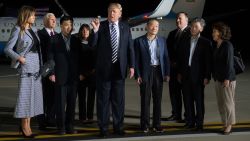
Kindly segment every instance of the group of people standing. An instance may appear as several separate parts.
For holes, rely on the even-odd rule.
[[[35,21],[35,8],[28,6],[23,6],[19,12],[17,24],[13,29],[9,40],[5,48],[5,53],[12,58],[14,64],[19,63],[18,70],[20,75],[19,84],[19,92],[14,117],[21,118],[20,129],[24,137],[33,138],[34,136],[30,124],[31,117],[37,116],[40,130],[54,124],[57,128],[59,134],[75,134],[74,124],[76,99],[78,93],[79,107],[79,120],[84,122],[93,120],[93,113],[96,94],[97,120],[101,137],[106,137],[109,133],[110,110],[112,113],[114,135],[124,135],[125,83],[128,70],[130,79],[134,77],[140,88],[141,104],[141,113],[140,124],[141,130],[145,133],[150,132],[150,99],[153,98],[153,123],[152,128],[154,132],[163,132],[161,125],[161,106],[163,86],[164,81],[169,82],[169,86],[172,109],[172,116],[167,119],[185,123],[185,127],[190,129],[195,127],[198,131],[203,130],[203,126],[205,110],[204,105],[204,88],[209,82],[212,74],[215,81],[215,86],[219,110],[222,118],[224,134],[229,134],[235,121],[235,113],[234,98],[236,81],[233,65],[233,47],[230,41],[230,28],[222,23],[218,23],[213,26],[213,40],[218,44],[213,49],[211,41],[200,35],[204,28],[206,22],[200,18],[195,18],[188,27],[188,15],[184,12],[178,13],[176,21],[178,28],[169,33],[168,39],[158,36],[159,22],[155,19],[149,20],[146,25],[147,33],[133,41],[129,26],[120,20],[122,13],[122,6],[118,3],[111,3],[108,8],[108,16],[107,20],[100,22],[98,18],[91,20],[92,32],[88,24],[83,24],[76,35],[71,35],[73,28],[73,18],[69,16],[63,16],[60,20],[61,33],[55,33],[56,19],[53,13],[49,13],[44,16],[44,28],[38,31],[31,26]],[[56,64],[47,77],[43,78],[39,77],[39,70],[47,61],[52,61]],[[182,99],[184,102],[185,120],[182,119]]]
[[[177,13],[176,21],[177,29],[170,32],[167,41],[167,46],[170,58],[170,70],[171,68],[169,87],[170,97],[172,108],[172,115],[165,120],[173,120],[177,122],[182,122],[187,123],[183,126],[188,129],[194,129],[201,132],[203,129],[205,109],[204,102],[204,88],[209,82],[212,76],[215,82],[215,90],[217,98],[218,107],[223,124],[222,133],[227,135],[231,133],[232,124],[235,124],[235,105],[234,100],[236,79],[233,59],[234,53],[234,49],[230,41],[231,33],[229,26],[221,22],[214,23],[212,27],[213,31],[212,36],[216,45],[213,48],[212,42],[208,39],[202,36],[201,33],[205,26],[205,21],[201,18],[196,18],[192,20],[190,25],[188,25],[188,14],[184,12]],[[182,100],[184,104],[184,121],[182,117]]]

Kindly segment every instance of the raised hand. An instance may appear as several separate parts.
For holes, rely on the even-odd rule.
[[[99,18],[94,18],[91,22],[91,24],[95,33],[96,32],[99,30],[100,22]]]

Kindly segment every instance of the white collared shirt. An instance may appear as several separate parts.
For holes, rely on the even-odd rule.
[[[191,37],[190,44],[190,50],[189,61],[188,65],[191,66],[192,60],[193,55],[197,44],[198,40],[200,36],[201,35],[197,35],[199,36]]]
[[[52,35],[50,34],[52,31],[54,36],[55,34],[54,30],[48,29],[50,28],[45,28],[47,32],[49,35],[50,36]]]

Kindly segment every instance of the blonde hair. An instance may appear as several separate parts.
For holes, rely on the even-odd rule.
[[[121,4],[117,3],[110,3],[108,9],[117,8],[121,11],[119,12],[122,12],[122,8]]]
[[[18,14],[17,25],[20,26],[21,31],[24,31],[25,30],[25,26],[28,22],[29,17],[31,17],[36,12],[34,7],[28,6],[23,6],[20,10]]]

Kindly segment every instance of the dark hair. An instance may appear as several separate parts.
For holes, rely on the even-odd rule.
[[[187,18],[188,18],[188,14],[186,12],[182,11],[180,13],[179,11],[176,15],[176,18],[178,18],[180,14],[184,14],[186,17]]]
[[[156,19],[151,19],[147,21],[147,25],[151,24],[154,20],[155,21],[159,23],[160,22]]]
[[[89,30],[90,33],[91,30],[89,25],[84,23],[84,25],[83,23],[79,29],[78,33],[78,37],[79,37],[81,41],[83,37],[82,36],[82,30],[85,28]]]
[[[68,21],[69,19],[73,24],[73,18],[70,16],[65,16],[61,17],[60,22],[60,24],[61,26],[64,21]]]
[[[226,40],[230,40],[231,36],[231,30],[229,26],[222,22],[218,22],[214,24],[213,23],[212,29],[215,29],[219,31],[221,38],[221,39]]]

